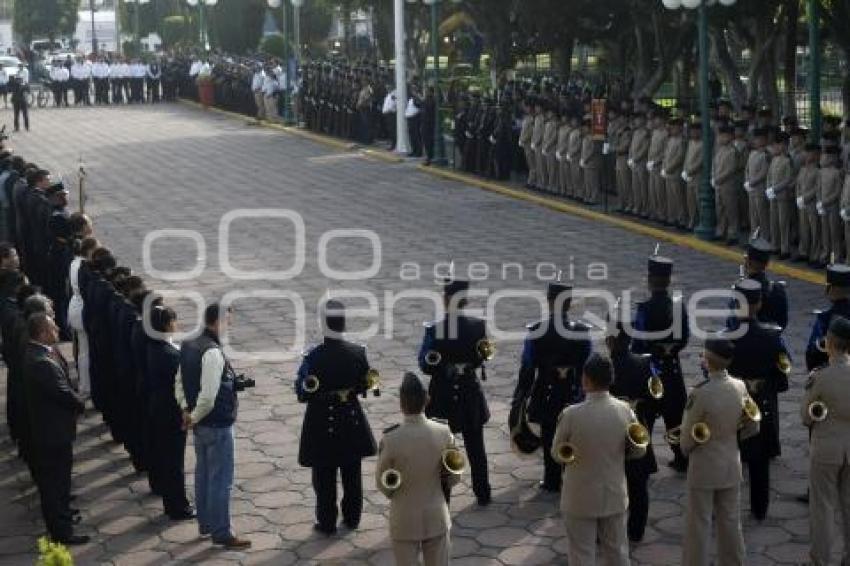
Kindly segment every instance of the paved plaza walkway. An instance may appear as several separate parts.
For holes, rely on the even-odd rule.
[[[383,396],[363,401],[376,434],[400,420],[396,391],[403,371],[413,369],[424,322],[434,317],[428,298],[399,299],[394,296],[407,289],[434,291],[434,265],[454,259],[458,275],[488,271],[488,279],[474,285],[489,292],[544,289],[535,272],[547,276],[555,263],[577,285],[645,297],[645,264],[656,242],[614,226],[575,217],[429,175],[409,163],[391,164],[183,105],[32,111],[32,132],[12,137],[15,151],[61,175],[74,187],[81,158],[88,172],[88,212],[93,216],[97,237],[150,282],[150,287],[184,294],[176,300],[184,323],[194,318],[187,292],[196,291],[209,300],[237,290],[247,295],[236,300],[232,344],[240,350],[284,352],[304,330],[307,343],[317,340],[316,303],[326,291],[365,291],[375,296],[380,333],[369,341],[369,358],[383,376]],[[241,361],[234,365],[256,378],[257,388],[242,396],[237,429],[237,468],[233,510],[235,532],[254,540],[247,553],[224,552],[199,539],[195,523],[168,523],[143,477],[135,475],[124,450],[113,443],[99,416],[90,412],[82,422],[75,455],[74,487],[83,516],[81,532],[93,535],[92,543],[73,551],[78,564],[315,564],[328,565],[393,564],[387,536],[387,500],[374,488],[374,458],[364,461],[365,512],[359,530],[327,538],[313,533],[313,498],[309,471],[296,464],[302,409],[291,390],[298,359]],[[521,341],[500,341],[484,387],[494,414],[485,432],[495,499],[487,509],[476,506],[467,475],[452,500],[454,566],[564,564],[565,538],[555,496],[540,493],[535,486],[543,471],[539,457],[520,459],[509,448],[506,420],[517,372]],[[790,391],[781,396],[783,453],[771,470],[774,489],[768,519],[759,525],[749,518],[747,488],[741,490],[749,566],[804,562],[808,546],[808,509],[794,498],[805,491],[808,467],[807,434],[796,414],[804,380],[803,354],[813,308],[823,305],[823,290],[807,282],[788,281],[792,317],[786,336],[796,362]],[[0,441],[0,565],[32,564],[36,538],[43,533],[37,498],[24,467],[12,455],[3,414]],[[650,522],[644,542],[631,548],[635,565],[680,564],[686,480],[665,467],[670,454],[656,425],[655,438],[661,471],[652,478]],[[703,288],[728,289],[739,270],[734,262],[664,243],[661,252],[676,259],[674,286],[689,295]],[[163,237],[152,243],[153,269],[179,271],[202,267],[200,276],[169,282],[144,269],[144,238],[155,229],[193,230],[203,237],[205,254],[188,237]],[[518,333],[539,315],[534,301],[507,296],[496,304],[494,325]],[[236,209],[292,210],[299,214],[305,229],[300,245],[288,218],[235,219],[226,243],[220,232],[221,216]],[[233,279],[220,268],[225,259],[237,270],[285,270],[297,263],[303,250],[303,268],[298,276],[286,281]],[[375,275],[366,280],[334,281],[320,271],[324,259],[336,270],[362,270],[377,262]],[[367,238],[343,234],[325,243],[322,236],[333,230],[372,230],[380,239],[380,256]],[[684,363],[689,384],[697,383],[697,342],[685,350]],[[306,317],[300,316],[282,292],[302,298]],[[594,301],[578,301],[576,311],[602,312]],[[194,454],[187,448],[187,480],[191,486]],[[352,307],[368,304],[362,299],[342,299]]]

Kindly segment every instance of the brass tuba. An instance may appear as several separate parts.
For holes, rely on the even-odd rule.
[[[815,422],[823,422],[827,418],[828,414],[828,407],[822,400],[816,400],[809,404],[807,409],[808,415],[811,420]]]
[[[429,366],[436,366],[441,363],[442,357],[439,351],[433,350],[429,350],[425,355],[425,363]]]
[[[709,440],[711,435],[710,430],[707,424],[703,422],[698,422],[692,426],[690,433],[693,440],[698,444],[705,444]],[[681,425],[669,430],[665,434],[665,440],[672,445],[679,445],[681,440]]]
[[[374,397],[380,396],[380,384],[381,384],[379,372],[373,368],[369,368],[366,375],[367,391],[372,391]]]
[[[791,361],[789,357],[786,353],[781,353],[778,358],[777,363],[777,367],[779,371],[787,375],[791,373],[792,367]]]
[[[760,422],[762,419],[762,414],[756,402],[749,396],[748,396],[743,399],[742,418],[742,425],[745,421]]]
[[[306,377],[303,383],[303,388],[305,392],[310,393],[314,393],[319,390],[320,385],[320,381],[318,377],[311,374]]]
[[[659,400],[663,397],[664,393],[664,386],[662,380],[656,375],[652,375],[649,379],[647,385],[650,396],[654,399]]]
[[[636,448],[647,448],[650,442],[650,436],[648,431],[640,422],[631,422],[627,428],[627,441]]]
[[[574,463],[577,457],[575,446],[568,442],[564,442],[557,447],[556,460],[563,465],[570,465]]]
[[[492,341],[486,338],[481,338],[476,344],[476,350],[478,354],[483,360],[488,361],[494,357],[495,353],[495,347]]]
[[[402,478],[401,474],[397,469],[390,468],[381,473],[380,480],[381,486],[386,490],[394,492],[398,490],[402,484]]]
[[[444,472],[453,475],[459,475],[463,473],[466,468],[466,459],[459,449],[454,447],[443,450],[441,458],[441,462]]]

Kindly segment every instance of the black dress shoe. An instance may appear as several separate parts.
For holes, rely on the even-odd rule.
[[[788,253],[780,253],[779,255],[779,259],[782,260],[786,260],[790,258],[790,254]]]
[[[64,538],[60,539],[56,539],[56,541],[64,545],[69,546],[81,545],[89,543],[90,539],[89,535],[80,535],[74,534]]]
[[[477,496],[477,502],[479,506],[488,506],[491,502],[491,495],[488,491],[488,493],[482,494]]]
[[[332,526],[328,527],[323,526],[316,522],[313,527],[314,530],[325,535],[330,536],[337,532],[336,526]]]
[[[193,519],[196,517],[196,513],[192,507],[187,507],[187,508],[174,512],[166,513],[170,520],[175,521],[181,521]]]
[[[668,466],[679,473],[686,473],[688,468],[687,461],[676,459],[672,459],[668,464]]]
[[[343,523],[348,529],[353,530],[357,530],[359,526],[359,521],[360,520],[356,521],[343,520]]]
[[[549,492],[556,493],[560,491],[560,487],[556,485],[552,485],[548,484],[544,481],[540,481],[538,484],[538,489]]]

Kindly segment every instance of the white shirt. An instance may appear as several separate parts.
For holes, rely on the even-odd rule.
[[[220,348],[211,348],[204,353],[201,362],[201,388],[196,401],[195,407],[191,414],[192,422],[196,424],[205,417],[213,410],[216,398],[221,385],[221,379],[225,365],[224,357]],[[175,382],[175,399],[182,410],[189,410],[185,395],[179,370]]]
[[[147,77],[152,79],[157,80],[161,77],[161,67],[157,67],[156,71],[154,72],[152,65],[148,64],[146,68],[146,73]]]
[[[279,85],[277,81],[273,75],[266,75],[264,78],[262,88],[264,95],[268,97],[274,96],[278,89]]]
[[[201,69],[202,65],[201,61],[197,60],[193,61],[193,62],[190,67],[189,74],[190,77],[194,77],[198,75]]]
[[[54,80],[61,82],[66,82],[69,80],[70,76],[68,69],[63,66],[61,66],[55,69],[55,75]]]
[[[420,110],[415,104],[413,98],[409,98],[405,111],[405,117],[410,118],[416,117],[419,114]]]
[[[382,110],[382,114],[388,114],[395,113],[397,110],[396,94],[394,90],[386,95],[383,105]]]
[[[4,68],[0,68],[0,86],[4,86],[8,84],[8,80],[9,80],[8,74],[5,70]]]
[[[265,77],[265,72],[261,70],[254,73],[252,79],[252,92],[258,92],[262,90]]]
[[[29,84],[29,75],[30,77],[29,70],[25,67],[19,71],[18,76],[20,79],[22,85],[26,85]]]
[[[122,78],[129,78],[131,75],[131,68],[129,64],[125,63],[121,63],[119,66],[119,76]]]
[[[113,63],[109,65],[109,77],[113,79],[117,79],[122,78],[120,73],[121,69],[121,65],[118,63]]]

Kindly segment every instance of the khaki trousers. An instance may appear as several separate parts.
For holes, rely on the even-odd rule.
[[[262,91],[253,92],[255,104],[257,108],[257,114],[256,116],[259,121],[265,119],[265,109],[266,111],[264,97]]]
[[[619,204],[619,209],[625,211],[629,210],[633,205],[632,187],[631,183],[632,179],[631,172],[627,164],[627,157],[623,156],[618,156],[616,166],[616,179]]]
[[[594,518],[587,518],[565,515],[565,521],[567,537],[567,563],[571,565],[588,565],[603,564],[607,566],[626,566],[630,564],[628,544],[626,534],[626,512],[606,517]],[[599,543],[600,558],[596,560],[597,539]]]
[[[536,152],[529,146],[524,146],[523,148],[528,169],[527,185],[535,186],[538,180]]]
[[[716,190],[717,212],[717,233],[718,237],[733,240],[738,238],[739,225],[738,190],[736,184],[732,181],[722,185]]]
[[[559,164],[554,150],[547,158],[548,184],[546,188],[552,193],[557,193],[559,185]]]
[[[543,150],[539,148],[536,150],[537,174],[537,187],[545,190],[548,186],[547,157],[543,155]]]
[[[755,188],[749,193],[748,204],[749,208],[750,232],[754,232],[756,228],[759,228],[759,237],[764,238],[767,242],[772,242],[771,234],[770,213],[770,206],[763,189]]]
[[[570,163],[572,191],[571,196],[577,199],[584,199],[584,186],[582,172],[578,158],[574,158]]]
[[[771,243],[773,248],[783,254],[790,254],[791,246],[791,221],[792,209],[794,202],[783,196],[779,196],[773,200],[769,201],[770,229],[770,233],[772,237]]]
[[[392,546],[397,566],[419,566],[420,563],[419,558],[420,550],[423,557],[423,562],[424,566],[446,566],[449,564],[450,550],[450,543],[448,534],[422,541],[406,541],[392,540]]]
[[[740,514],[739,496],[740,486],[719,490],[688,488],[688,504],[682,564],[690,566],[710,566],[709,551],[711,535],[712,514],[714,514],[717,533],[717,553],[716,564],[726,566],[743,566],[745,557],[745,553]]]
[[[821,257],[820,233],[818,216],[814,205],[807,205],[801,210],[798,209],[799,225],[799,255],[814,261]]]
[[[559,187],[561,195],[571,195],[570,186],[570,169],[569,164],[566,160],[566,158],[562,156],[562,161],[559,162]]]
[[[592,167],[583,169],[583,173],[585,185],[584,197],[585,201],[591,204],[595,204],[598,202],[600,193],[600,172],[598,168]]]
[[[687,211],[687,227],[690,229],[694,229],[698,222],[699,198],[699,191],[700,179],[693,179],[687,183],[686,189]]]
[[[821,229],[821,262],[831,262],[833,253],[837,262],[841,262],[844,249],[842,240],[843,236],[843,223],[836,208],[832,208],[825,211],[824,215],[819,217]]]
[[[650,192],[649,214],[651,219],[663,221],[666,214],[665,181],[661,176],[659,168],[655,168],[652,172],[649,172]]]
[[[677,225],[684,225],[686,216],[685,211],[685,189],[682,181],[680,175],[668,176],[665,181],[666,222]]]
[[[823,464],[812,461],[810,471],[810,529],[811,547],[810,554],[812,566],[829,566],[832,545],[834,541],[834,525],[837,517],[841,522],[843,528],[841,535],[844,541],[844,552],[842,564],[850,564],[850,466]]]
[[[278,120],[277,101],[277,96],[264,96],[265,108],[265,118],[274,121]]]
[[[646,215],[648,204],[648,173],[646,169],[645,163],[635,163],[632,172],[632,189],[634,200],[633,213],[640,215]]]

